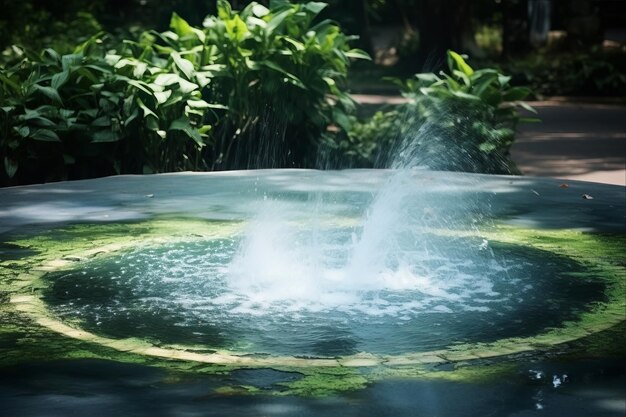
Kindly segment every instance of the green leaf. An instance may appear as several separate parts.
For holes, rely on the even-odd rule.
[[[31,125],[42,127],[54,127],[57,125],[49,119],[39,115],[38,113],[33,111],[28,111],[32,113],[30,115],[28,112],[23,116],[23,120],[28,122],[30,126]]]
[[[177,67],[185,76],[189,80],[193,80],[194,70],[194,66],[192,62],[186,59],[181,57],[177,52],[172,52],[171,56],[172,56],[174,62]]]
[[[153,92],[147,83],[140,81],[130,79],[126,77],[120,77],[120,79],[123,79],[129,85],[149,95],[153,95]]]
[[[81,64],[83,59],[83,55],[77,54],[69,54],[67,55],[63,55],[61,58],[62,68],[64,71],[68,71],[74,66]]]
[[[172,122],[168,130],[171,131],[180,131],[186,134],[189,138],[193,139],[200,148],[205,146],[201,136],[197,129],[193,128],[187,118],[183,117]]]
[[[458,79],[462,80],[466,87],[470,87],[471,86],[471,82],[469,77],[464,73],[460,71],[456,70],[453,70],[453,75]]]
[[[239,42],[246,38],[249,32],[247,26],[243,20],[238,16],[240,15],[236,15],[231,19],[225,21],[226,30],[230,38]]]
[[[480,101],[480,98],[477,96],[460,91],[456,91],[452,92],[452,94],[457,97],[470,100],[479,101]]]
[[[155,92],[154,95],[158,103],[161,104],[165,103],[172,93],[172,90],[166,90],[168,91],[160,92]]]
[[[349,117],[341,110],[337,108],[333,108],[333,116],[334,122],[336,122],[344,131],[348,132],[351,130],[352,124],[352,123]]]
[[[105,116],[101,116],[93,121],[90,126],[97,127],[107,127],[111,126],[111,121],[110,117]]]
[[[416,78],[421,81],[429,83],[433,83],[439,81],[440,81],[440,79],[436,74],[432,73],[420,73],[415,75]]]
[[[56,64],[60,62],[61,61],[61,57],[60,56],[54,49],[50,48],[46,48],[42,53],[42,57],[45,59],[46,58]]]
[[[296,50],[299,51],[303,51],[306,49],[305,48],[304,44],[288,36],[282,36],[281,39],[295,47]]]
[[[53,101],[55,104],[62,105],[62,100],[58,92],[55,88],[46,86],[43,86],[36,84],[33,87],[39,92]]]
[[[276,71],[286,76],[291,82],[293,84],[301,88],[306,90],[308,88],[304,84],[299,78],[283,69],[279,65],[274,62],[267,60],[263,61],[260,61],[259,64]]]
[[[252,5],[252,14],[258,18],[262,18],[270,13],[270,10],[261,4],[255,3]]]
[[[350,58],[357,59],[371,60],[371,58],[368,53],[360,49],[352,49],[344,53],[345,55]]]
[[[5,156],[4,159],[4,165],[5,171],[7,175],[9,178],[13,178],[15,175],[18,169],[18,162],[14,159],[7,156]]]
[[[190,82],[181,77],[176,74],[159,74],[153,83],[157,85],[170,88],[175,90],[177,84],[177,90],[185,94],[189,93],[200,88],[197,84]]]
[[[177,74],[169,73],[165,73],[163,74],[159,74],[156,78],[154,82],[156,85],[163,86],[168,86],[179,83],[180,78]]]
[[[133,121],[137,119],[139,115],[139,111],[135,108],[133,112],[125,119],[123,123],[124,127],[128,127]]]
[[[473,83],[471,91],[473,94],[483,98],[483,94],[491,87],[496,83],[497,77],[497,73],[485,73],[478,78],[473,77],[472,79]]]
[[[30,130],[28,126],[23,126],[17,127],[16,125],[13,129],[18,135],[24,138],[29,136],[30,132]]]
[[[526,109],[526,110],[531,112],[537,114],[537,110],[531,106],[527,104],[528,103],[522,101],[522,102],[517,103],[523,108]]]
[[[121,139],[119,132],[115,132],[111,130],[107,129],[108,130],[102,130],[95,132],[92,138],[91,143],[102,143],[115,142]]]
[[[229,20],[231,17],[232,13],[232,9],[230,4],[229,1],[225,0],[219,0],[217,1],[217,5],[218,17],[222,20]]]
[[[323,9],[327,7],[328,5],[327,3],[319,2],[309,2],[304,4],[304,8],[310,12],[315,16],[320,13]]]
[[[503,87],[507,85],[511,79],[511,76],[506,76],[502,74],[498,74],[498,79],[501,86]]]
[[[531,90],[525,87],[514,87],[503,93],[502,97],[503,101],[517,101],[525,99],[531,92]]]
[[[51,87],[56,90],[57,90],[62,86],[68,81],[70,75],[70,71],[69,70],[65,70],[52,76],[51,83]]]
[[[36,131],[29,137],[35,140],[49,142],[60,142],[60,140],[58,136],[54,131],[46,129],[40,129]]]
[[[10,87],[16,95],[20,95],[21,91],[20,85],[12,80],[8,77],[1,73],[0,74],[0,79],[2,82]]]
[[[146,71],[148,67],[149,66],[145,63],[141,62],[136,62],[134,66],[133,72],[133,76],[136,78],[142,78]]]
[[[292,5],[289,0],[270,0],[269,4],[270,10],[274,11],[277,10],[281,9],[285,7],[292,7]]]
[[[266,29],[268,33],[272,33],[273,32],[280,26],[287,16],[293,14],[293,10],[294,9],[291,8],[284,10],[281,12],[272,16],[272,17],[268,22],[267,28]]]
[[[485,153],[490,153],[497,149],[497,147],[495,144],[488,142],[484,142],[479,145],[479,150]]]
[[[170,27],[177,35],[181,36],[187,36],[194,33],[192,27],[188,23],[188,22],[181,18],[175,11],[172,15],[170,22]]]
[[[137,104],[143,112],[145,123],[148,129],[155,131],[159,129],[159,117],[151,109],[146,106],[140,98],[137,98]]]
[[[465,61],[463,57],[454,51],[448,50],[448,56],[456,65],[462,72],[468,76],[470,76],[475,72]],[[455,67],[450,63],[449,65],[451,70]]]

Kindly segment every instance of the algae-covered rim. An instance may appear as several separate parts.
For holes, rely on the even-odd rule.
[[[590,311],[582,313],[578,320],[565,322],[562,327],[545,330],[533,336],[505,338],[488,343],[480,342],[460,344],[437,350],[390,355],[374,354],[365,352],[333,358],[264,355],[203,347],[180,345],[158,345],[143,339],[131,338],[115,339],[93,333],[59,319],[33,289],[45,287],[44,277],[48,273],[76,267],[96,257],[108,256],[141,245],[154,245],[195,240],[209,240],[229,237],[240,230],[241,222],[212,222],[190,219],[168,219],[164,220],[151,220],[126,225],[128,232],[119,236],[98,237],[97,233],[106,231],[107,225],[94,226],[96,234],[85,240],[84,234],[47,251],[30,264],[28,270],[18,276],[10,296],[10,303],[18,311],[30,318],[39,325],[63,336],[129,353],[164,359],[171,359],[209,364],[248,367],[285,367],[296,368],[345,367],[354,368],[384,366],[428,365],[490,358],[542,351],[613,327],[626,319],[626,268],[617,261],[625,246],[623,236],[598,235],[567,230],[536,230],[502,225],[485,232],[475,233],[428,229],[429,234],[481,237],[490,241],[527,246],[570,258],[596,273],[606,286],[606,301],[598,304]],[[45,235],[11,242],[17,245],[35,247],[44,245]],[[120,225],[109,224],[112,228]]]

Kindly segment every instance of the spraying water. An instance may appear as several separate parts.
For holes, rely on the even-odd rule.
[[[420,189],[419,178],[427,175],[427,171],[416,171],[412,168],[418,163],[413,143],[430,132],[427,124],[404,142],[393,163],[389,178],[352,227],[332,227],[325,230],[320,226],[319,195],[311,198],[309,207],[290,208],[288,204],[265,200],[244,236],[240,247],[228,268],[229,285],[234,293],[238,294],[247,311],[275,311],[277,307],[298,310],[352,309],[372,314],[391,314],[426,309],[430,306],[441,312],[453,311],[450,305],[440,305],[439,301],[456,302],[463,307],[469,298],[477,296],[481,299],[499,297],[488,274],[476,277],[461,270],[476,267],[472,253],[479,249],[479,244],[473,247],[438,247],[423,230],[430,228],[449,228],[460,224],[455,218],[464,218],[468,210],[457,200],[444,201],[436,195],[426,195]],[[493,271],[506,271],[507,267],[499,264],[492,258],[482,256],[479,264],[488,263]],[[416,296],[430,298],[416,302]],[[403,292],[410,297],[398,295]]]
[[[436,349],[461,341],[486,341],[532,333],[575,316],[591,294],[603,294],[570,278],[581,267],[533,248],[485,241],[480,235],[462,233],[476,227],[473,221],[484,212],[483,201],[472,203],[471,178],[408,169],[391,171],[308,172],[294,171],[249,172],[229,174],[230,184],[220,193],[219,206],[211,209],[220,222],[206,226],[214,233],[193,235],[187,240],[141,245],[131,250],[81,263],[81,267],[46,275],[50,282],[47,301],[59,317],[80,321],[85,329],[114,337],[145,337],[165,343],[185,343],[250,352],[273,354],[337,356],[361,351],[388,354]],[[263,198],[239,190],[256,189]]]

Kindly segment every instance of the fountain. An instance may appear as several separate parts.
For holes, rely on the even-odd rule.
[[[449,377],[470,381],[490,366],[565,352],[584,351],[596,335],[612,334],[624,326],[625,267],[618,261],[624,249],[623,188],[574,182],[565,189],[557,180],[437,172],[418,169],[326,171],[302,170],[271,170],[116,177],[0,190],[3,207],[0,212],[1,268],[5,314],[15,334],[41,335],[49,341],[47,355],[58,358],[82,357],[146,363],[182,372],[232,375],[216,391],[250,396],[259,390],[278,395],[334,395],[403,377],[418,381]],[[4,360],[16,363],[42,354],[32,345],[26,356],[17,348]],[[279,380],[259,388],[244,382],[256,375]],[[582,194],[594,195],[593,201],[580,198]]]

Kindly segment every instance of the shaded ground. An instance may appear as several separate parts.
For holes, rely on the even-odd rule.
[[[512,158],[525,175],[571,179],[622,185],[626,185],[626,107],[608,104],[573,103],[554,101],[532,103],[538,111],[542,123],[522,125],[516,141],[512,149]]]
[[[626,408],[620,387],[626,382],[624,365],[616,360],[585,360],[567,364],[550,360],[519,364],[511,375],[480,383],[470,384],[443,380],[439,381],[400,379],[374,383],[364,390],[324,398],[278,397],[265,395],[263,391],[272,383],[272,375],[255,381],[259,394],[253,396],[232,392],[216,393],[213,389],[221,384],[220,377],[168,374],[164,371],[143,366],[91,360],[27,364],[19,369],[7,369],[0,373],[0,399],[4,416],[36,417],[77,416],[144,416],[161,417],[184,416],[346,416],[383,417],[390,416],[439,417],[454,416],[499,416],[522,417],[531,416],[622,417]]]

